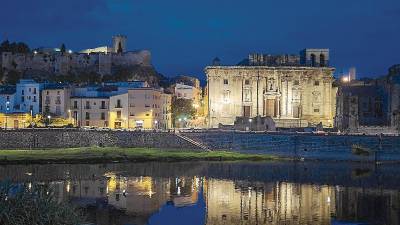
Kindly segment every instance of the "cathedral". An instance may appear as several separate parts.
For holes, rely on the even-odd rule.
[[[236,66],[221,66],[219,59],[215,59],[212,66],[205,67],[207,79],[208,101],[208,126],[212,128],[221,125],[233,125],[237,117],[242,117],[251,119],[255,117],[270,117],[275,121],[276,127],[283,127],[288,128],[314,126],[321,123],[325,127],[333,127],[334,122],[337,88],[333,86],[334,79],[333,74],[335,68],[329,67],[329,49],[305,49],[298,55],[280,55],[276,56],[257,54],[250,54],[248,59],[244,60]]]

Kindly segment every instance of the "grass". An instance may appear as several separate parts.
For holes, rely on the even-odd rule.
[[[33,163],[85,163],[108,162],[141,161],[200,161],[204,160],[209,161],[227,161],[244,160],[261,161],[278,159],[276,157],[268,155],[246,154],[222,151],[202,152],[183,150],[164,150],[152,148],[114,148],[108,147],[104,148],[94,147],[89,147],[85,148],[51,149],[35,150],[0,150],[0,164]]]

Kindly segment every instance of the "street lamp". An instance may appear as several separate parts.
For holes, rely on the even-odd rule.
[[[251,132],[252,119],[250,117],[249,122],[249,128],[251,129],[249,129]]]
[[[9,106],[10,102],[8,100],[6,103],[6,116],[5,129],[9,128],[8,127],[8,118],[9,108],[10,110]]]
[[[48,125],[50,125],[51,116],[49,115],[47,116],[48,120]]]
[[[158,121],[156,120],[154,121],[155,127],[157,130],[158,128]]]
[[[68,121],[71,125],[71,111],[72,110],[68,109]]]

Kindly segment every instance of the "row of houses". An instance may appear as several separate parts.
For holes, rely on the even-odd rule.
[[[76,126],[99,127],[117,129],[121,128],[130,129],[140,128],[145,129],[169,129],[172,127],[171,114],[171,109],[172,95],[164,93],[163,89],[150,87],[147,83],[142,81],[124,82],[105,83],[101,85],[91,86],[74,86],[62,84],[37,83],[33,80],[21,80],[14,86],[3,86],[0,90],[0,127],[8,127],[19,128],[27,126],[31,124],[35,117],[41,116],[48,120],[51,125],[52,119],[59,118],[65,119],[66,123]]]

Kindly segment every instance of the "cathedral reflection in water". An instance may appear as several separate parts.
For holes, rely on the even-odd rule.
[[[91,179],[81,180],[77,179],[50,183],[60,201],[69,200],[88,209],[90,221],[100,225],[105,224],[147,224],[149,218],[157,214],[163,206],[169,204],[175,207],[189,207],[204,201],[205,220],[207,225],[223,225],[290,224],[332,224],[336,221],[350,221],[365,222],[369,224],[399,224],[400,213],[399,209],[400,197],[398,190],[356,188],[348,187],[290,183],[291,182],[254,182],[239,180],[238,181],[200,177],[175,177],[171,178],[151,177],[136,177],[124,176],[112,173],[108,173],[103,176]]]

